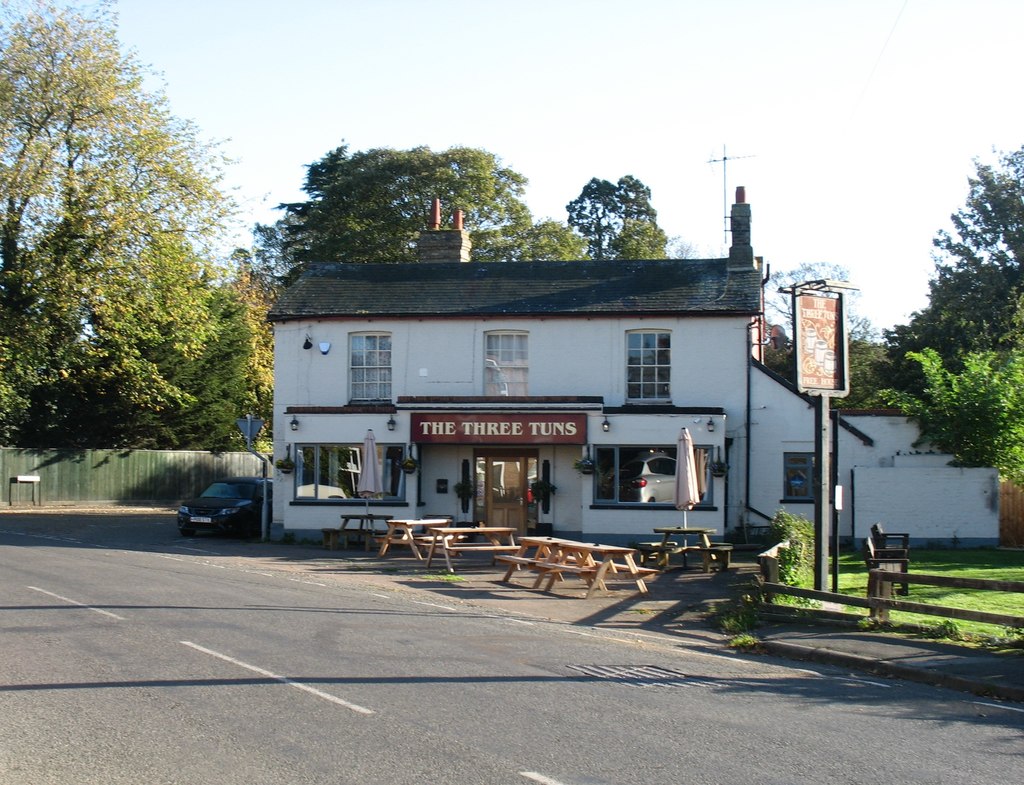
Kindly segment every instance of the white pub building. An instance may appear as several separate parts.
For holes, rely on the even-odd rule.
[[[673,507],[676,442],[682,427],[689,429],[697,454],[703,499],[687,520],[741,542],[782,507],[813,518],[814,415],[808,399],[760,363],[764,334],[762,291],[767,276],[750,243],[750,209],[740,188],[731,212],[732,245],[726,259],[473,263],[468,235],[457,216],[454,229],[429,228],[420,237],[417,264],[314,263],[282,296],[270,313],[275,335],[274,458],[291,458],[295,470],[274,472],[274,531],[319,539],[321,527],[335,527],[346,511],[412,518],[438,515],[612,544],[651,539],[653,527],[680,524],[682,514]],[[908,531],[909,522],[877,513],[914,486],[891,476],[893,469],[944,469],[945,460],[916,453],[917,429],[891,412],[846,414],[838,418],[836,460],[845,503],[837,521],[842,537],[863,537],[871,523],[883,519],[891,530]],[[981,509],[994,489],[990,474],[952,483],[961,499],[946,502],[947,478],[936,483],[926,507],[940,513],[909,529],[921,538],[992,541],[990,521],[952,533],[941,505]],[[364,439],[372,429],[386,480],[383,496],[366,501],[356,493]],[[867,505],[872,519],[859,518],[857,504]],[[868,475],[889,469],[889,480]]]

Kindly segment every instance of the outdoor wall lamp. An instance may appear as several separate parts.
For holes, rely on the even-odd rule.
[[[706,424],[706,430],[709,432],[713,432],[715,429],[715,424],[712,418],[710,416]]]
[[[312,348],[312,343],[310,335],[307,333],[304,341],[302,347],[304,350],[308,350]]]
[[[603,431],[606,432],[610,431],[611,424],[610,423],[606,416],[601,425]]]
[[[396,421],[392,415],[387,422],[387,429],[390,431],[394,431],[396,427]]]
[[[292,431],[297,431],[299,428],[299,422],[294,415],[289,424]]]

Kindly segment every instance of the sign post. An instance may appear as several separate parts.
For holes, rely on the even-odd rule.
[[[262,540],[270,540],[270,515],[268,487],[269,462],[267,458],[253,449],[252,443],[264,426],[264,420],[249,414],[242,418],[236,419],[236,423],[246,441],[246,449],[260,460],[263,465],[261,523]]]
[[[824,590],[828,582],[829,545],[832,539],[833,590],[837,590],[838,574],[838,528],[832,513],[833,476],[831,419],[829,401],[830,397],[845,397],[849,392],[849,378],[847,361],[848,343],[844,307],[844,291],[856,288],[845,282],[826,280],[805,281],[782,291],[791,293],[792,301],[794,333],[794,355],[797,389],[815,398],[815,453],[814,474],[815,544],[814,589]]]

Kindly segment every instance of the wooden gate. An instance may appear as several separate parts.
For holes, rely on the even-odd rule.
[[[1024,488],[1006,480],[1000,482],[1000,545],[1004,547],[1024,547]]]

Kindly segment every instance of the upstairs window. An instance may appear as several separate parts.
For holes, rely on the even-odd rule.
[[[671,401],[670,383],[671,367],[671,336],[670,332],[636,331],[627,334],[627,399],[634,401]]]
[[[528,334],[521,332],[487,332],[485,336],[484,381],[484,396],[528,396]]]
[[[364,401],[379,400],[392,400],[391,334],[367,334],[354,334],[350,336],[350,369],[351,399]]]

